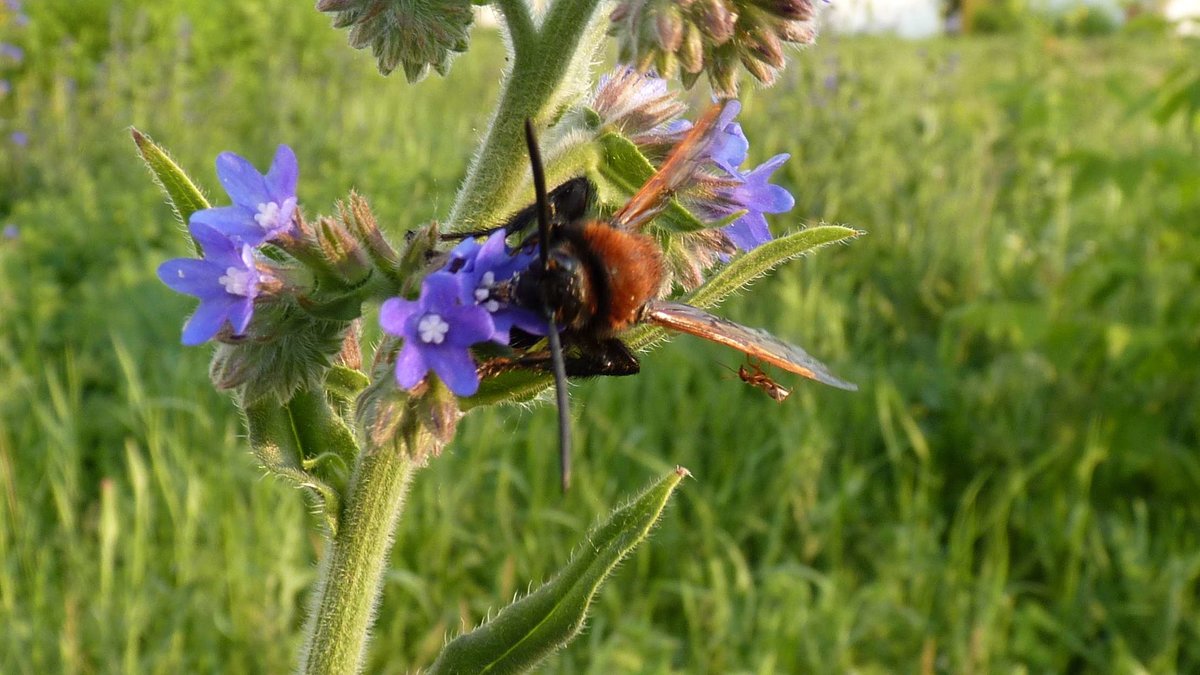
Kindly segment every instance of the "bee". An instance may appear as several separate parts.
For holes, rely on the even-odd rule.
[[[744,364],[740,365],[736,373],[743,382],[762,391],[775,401],[781,403],[792,394],[790,390],[784,387],[768,375],[759,364],[749,360]]]
[[[725,345],[769,364],[834,387],[854,391],[858,387],[833,375],[826,366],[801,349],[758,329],[743,326],[688,305],[658,298],[667,276],[663,249],[654,237],[641,231],[667,206],[677,190],[694,177],[711,140],[710,134],[724,106],[718,102],[709,108],[671,152],[648,182],[608,220],[588,216],[595,188],[586,178],[573,178],[547,194],[540,154],[530,120],[525,128],[537,201],[511,218],[504,227],[512,234],[530,229],[536,219],[538,260],[514,276],[500,292],[516,305],[539,312],[546,319],[548,351],[528,353],[513,362],[518,367],[548,368],[554,373],[559,414],[561,480],[564,491],[569,487],[570,451],[569,414],[566,384],[568,377],[619,376],[639,373],[641,363],[619,336],[634,325],[649,323]],[[780,400],[790,393],[761,372],[744,370],[742,379]]]

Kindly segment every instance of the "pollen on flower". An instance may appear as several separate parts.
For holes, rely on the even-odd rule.
[[[450,327],[448,323],[440,316],[434,313],[425,314],[419,321],[418,326],[418,333],[422,342],[429,344],[441,344],[445,339]]]
[[[275,228],[278,223],[280,215],[280,206],[275,202],[261,203],[258,206],[258,211],[254,217],[254,220],[265,229],[269,230]]]
[[[492,297],[491,293],[496,283],[494,272],[489,270],[483,274],[474,292],[474,296],[476,303],[482,306],[490,313],[495,313],[500,307],[500,303]]]
[[[252,269],[241,269],[231,266],[226,269],[224,276],[219,277],[218,281],[229,294],[252,298],[257,292],[258,274]]]

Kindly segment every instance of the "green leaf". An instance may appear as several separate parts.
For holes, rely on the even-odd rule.
[[[325,386],[329,395],[343,413],[349,412],[355,400],[362,391],[369,385],[370,381],[366,374],[359,370],[342,365],[333,365],[327,373],[325,380]]]
[[[863,232],[842,226],[823,225],[812,227],[769,241],[738,257],[695,290],[681,298],[681,302],[704,309],[716,306],[729,296],[788,260],[802,256],[820,247],[860,236]],[[620,337],[635,350],[642,350],[657,342],[666,338],[668,332],[658,327],[642,323]]]
[[[582,628],[590,604],[600,586],[617,564],[645,539],[681,480],[689,474],[684,468],[678,468],[651,486],[627,504],[613,511],[608,520],[591,531],[563,570],[553,579],[529,595],[501,610],[494,619],[449,643],[429,670],[430,674],[487,673],[517,673],[527,671],[575,637]]]
[[[464,412],[476,407],[506,403],[518,403],[530,401],[554,381],[552,374],[531,370],[515,370],[481,380],[479,392],[468,398],[461,399],[460,405]]]
[[[199,189],[183,170],[171,159],[166,151],[147,136],[131,126],[131,134],[141,157],[151,172],[155,181],[166,193],[168,201],[180,222],[186,225],[192,213],[196,211],[209,208],[209,204]],[[193,240],[197,253],[201,252],[197,243]]]
[[[268,398],[243,406],[252,451],[266,470],[300,487],[309,489],[316,498],[331,534],[336,534],[341,508],[341,493],[336,485],[344,485],[348,471],[358,450],[351,430],[331,409],[323,393],[304,389],[282,406]]]

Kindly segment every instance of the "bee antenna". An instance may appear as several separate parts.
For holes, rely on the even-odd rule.
[[[547,335],[553,366],[559,421],[559,438],[561,485],[564,493],[569,489],[571,444],[568,391],[564,356],[553,309],[542,286],[542,312],[549,325]],[[543,272],[549,271],[550,223],[549,207],[545,182],[544,170],[531,119],[525,119],[525,133],[531,164],[537,208],[539,248],[539,260]]]

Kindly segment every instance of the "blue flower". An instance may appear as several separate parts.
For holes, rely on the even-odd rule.
[[[0,233],[0,237],[6,240],[16,240],[20,235],[20,229],[15,223],[7,223],[3,228],[2,233]]]
[[[729,203],[736,205],[728,214],[745,209],[746,213],[733,223],[721,229],[738,248],[748,251],[773,239],[763,213],[782,213],[791,210],[795,203],[792,195],[783,187],[769,183],[770,176],[791,156],[785,153],[773,157],[746,174],[735,174],[742,182],[724,190],[723,198]]]
[[[729,101],[723,110],[721,116],[715,124],[716,128],[708,150],[709,158],[722,169],[731,175],[738,176],[738,168],[745,161],[749,147],[749,143],[742,130],[741,125],[733,120],[740,111],[741,107],[739,101]]]
[[[380,324],[385,332],[403,339],[403,344],[396,361],[396,381],[401,388],[410,389],[416,387],[431,369],[457,396],[471,396],[478,390],[479,380],[477,369],[469,349],[471,345],[490,340],[494,333],[492,315],[478,305],[461,302],[462,289],[457,275],[439,271],[429,275],[423,282],[421,295],[416,302],[394,297],[384,302],[380,311]]]
[[[167,261],[158,268],[158,276],[168,286],[178,292],[199,297],[200,305],[184,327],[182,343],[189,346],[201,344],[212,338],[228,323],[234,336],[243,335],[252,317],[255,298],[260,294],[260,286],[271,278],[257,269],[253,249],[250,245],[232,240],[224,234],[205,224],[193,222],[189,229],[203,249],[204,259],[179,258]]]
[[[741,107],[738,101],[729,101],[715,124],[715,130],[706,153],[707,158],[728,174],[728,179],[717,180],[711,199],[701,206],[701,212],[719,219],[743,210],[747,212],[722,230],[739,249],[750,250],[773,239],[763,213],[780,213],[792,210],[795,200],[785,188],[768,183],[771,176],[790,156],[786,154],[777,155],[747,173],[742,173],[740,168],[747,156],[749,143],[739,123],[733,121]]]
[[[453,249],[447,269],[461,275],[462,301],[466,304],[474,304],[482,307],[491,314],[495,330],[491,338],[495,342],[507,345],[510,340],[510,330],[515,326],[531,334],[545,335],[548,323],[534,311],[509,304],[501,294],[496,292],[499,286],[530,266],[537,259],[533,252],[511,251],[506,244],[506,232],[498,229],[481,246],[472,239],[466,240]]]
[[[206,209],[193,213],[189,222],[209,226],[237,241],[253,246],[284,236],[293,236],[295,232],[293,221],[297,204],[296,191],[298,176],[298,167],[295,155],[289,146],[280,144],[267,174],[260,174],[249,161],[231,152],[220,153],[215,163],[218,177],[233,202],[232,206]]]
[[[29,142],[29,137],[27,133],[23,131],[15,131],[10,134],[10,141],[19,147],[26,147]]]
[[[19,63],[24,60],[24,51],[18,46],[6,43],[0,43],[0,55]]]

